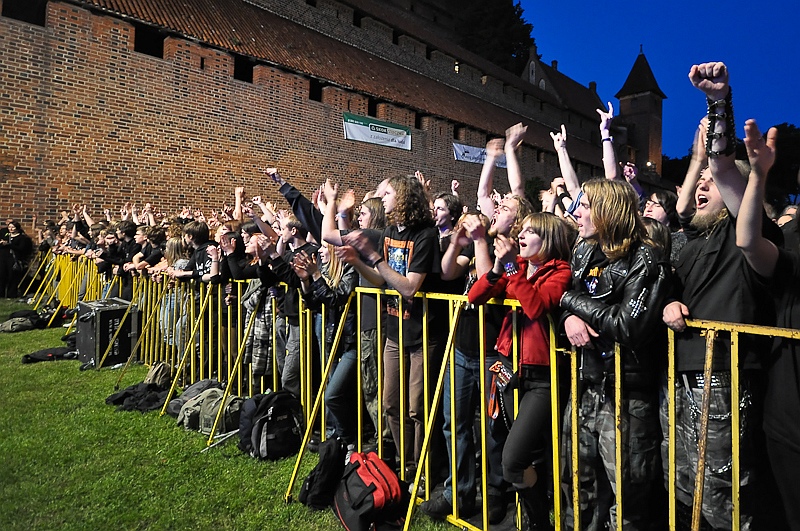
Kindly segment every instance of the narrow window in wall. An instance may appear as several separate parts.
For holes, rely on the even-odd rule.
[[[315,101],[322,102],[322,95],[323,83],[316,79],[312,77],[309,81],[309,100]]]
[[[374,98],[370,97],[369,99],[368,97],[368,108],[367,115],[373,117],[377,117],[377,110],[378,100]]]
[[[45,26],[47,4],[47,0],[3,0],[1,16],[40,26]]]
[[[234,79],[250,83],[253,83],[253,76],[254,62],[249,58],[238,54],[234,54]]]
[[[358,27],[362,27],[362,22],[363,14],[360,12],[354,9],[353,14],[353,26]]]
[[[161,33],[158,29],[143,24],[133,23],[135,29],[134,46],[134,51],[159,58],[163,58],[164,52],[164,46],[165,34]]]
[[[205,58],[201,56],[199,65],[201,70],[204,70],[205,68]]]

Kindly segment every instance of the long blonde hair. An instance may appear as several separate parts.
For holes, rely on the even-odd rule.
[[[590,205],[590,215],[597,234],[592,238],[597,240],[602,251],[609,260],[615,261],[627,255],[635,245],[643,242],[652,244],[648,236],[638,211],[639,201],[638,195],[630,184],[606,179],[595,179],[584,183],[583,190]]]
[[[169,266],[173,266],[177,261],[183,258],[186,258],[187,252],[186,248],[181,237],[170,237],[165,244],[164,256]]]
[[[340,284],[343,275],[344,263],[335,255],[335,246],[331,244],[326,244],[329,256],[327,271],[325,272],[320,271],[328,286],[334,289]]]

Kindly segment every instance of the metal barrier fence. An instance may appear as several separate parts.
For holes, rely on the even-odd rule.
[[[172,281],[165,277],[133,279],[131,311],[138,311],[141,330],[127,363],[135,359],[150,365],[162,360],[177,368],[169,396],[179,386],[212,376],[228,383],[225,393],[248,397],[267,388],[280,388],[277,348],[279,335],[275,298],[259,294],[259,303],[246,309],[242,302],[249,283],[235,280],[226,291],[226,286]],[[301,397],[306,417],[306,431],[284,498],[291,502],[300,466],[313,431],[318,426],[324,440],[326,425],[324,399],[329,377],[342,340],[346,313],[355,304],[360,339],[364,297],[374,297],[378,310],[384,297],[398,295],[396,291],[371,288],[357,288],[341,315],[330,346],[324,339],[316,344],[319,359],[315,359],[314,317],[300,302],[300,363]],[[424,441],[413,479],[401,465],[400,477],[413,483],[412,492],[417,492],[424,473],[429,477],[428,449],[436,430],[435,412],[441,408],[444,385],[450,385],[450,397],[455,396],[453,378],[447,379],[448,364],[453,365],[455,332],[467,300],[465,296],[417,293],[427,317],[430,303],[446,306],[447,336],[442,358],[438,361],[429,350],[430,332],[427,319],[423,318]],[[88,260],[43,253],[37,273],[42,278],[33,297],[35,308],[48,304],[65,308],[111,295],[121,280],[102,277]],[[557,347],[555,326],[550,322],[551,429],[553,436],[551,448],[554,524],[556,529],[564,529],[564,502],[579,508],[581,489],[572,489],[572,499],[562,496],[561,469],[562,406],[558,368],[560,356],[569,365],[571,434],[572,449],[578,448],[578,370],[575,351]],[[800,339],[800,331],[730,323],[688,320],[688,327],[700,330],[706,335],[705,382],[711,382],[713,345],[720,334],[730,334],[731,372],[731,404],[739,404],[739,347],[741,334]],[[676,529],[675,454],[675,341],[673,331],[668,331],[667,399],[669,403],[669,529]],[[708,393],[704,393],[700,411],[700,440],[691,529],[699,529],[705,467],[705,436],[709,413]],[[252,360],[245,363],[246,353],[253,348],[254,323],[268,315],[270,367],[264,375],[252,374]],[[739,408],[731,407],[733,529],[740,528]],[[480,384],[479,418],[481,439],[480,492],[487,492],[487,379],[481,375]],[[489,529],[487,500],[484,495],[479,522],[460,517],[455,473],[452,490],[455,510],[446,520],[463,529]],[[357,341],[358,364],[356,377],[358,448],[365,446],[362,427],[366,422],[362,390],[365,376],[361,341]],[[623,385],[620,350],[616,344],[614,362],[615,441],[621,440]],[[384,456],[383,363],[377,363],[377,410],[374,414],[377,452]],[[405,433],[408,411],[407,359],[400,355],[400,433]],[[623,515],[622,444],[615,444],[615,498],[617,515]],[[431,495],[430,485],[426,483],[424,495],[414,496],[408,508],[405,526],[408,530],[416,505]],[[376,343],[379,355],[384,343],[381,311],[376,310]],[[571,451],[572,485],[580,485],[578,451]],[[513,365],[518,367],[517,311],[513,311]],[[480,338],[485,336],[485,306],[478,306]],[[451,437],[450,470],[456,470],[456,437]],[[520,308],[518,301],[493,299],[486,304],[501,304],[513,309]],[[484,342],[480,344],[480,366],[485,372],[487,354]],[[404,457],[408,441],[401,438],[397,454]],[[574,510],[574,529],[581,529],[580,510]],[[321,310],[321,330],[327,330],[327,310]],[[456,426],[456,410],[451,400],[451,426]],[[403,327],[399,327],[399,346],[404,351]],[[207,443],[214,443],[217,427],[216,423]],[[399,297],[398,315],[403,315],[403,299]],[[622,530],[622,517],[618,517],[615,528]],[[514,391],[514,416],[519,397]]]

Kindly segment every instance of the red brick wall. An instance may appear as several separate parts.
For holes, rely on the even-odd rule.
[[[121,19],[96,15],[66,3],[49,3],[46,28],[0,17],[0,216],[52,218],[71,203],[86,203],[96,216],[106,206],[118,209],[125,201],[152,202],[158,208],[171,211],[186,206],[208,209],[232,202],[232,187],[243,184],[249,194],[278,199],[277,191],[261,170],[274,165],[295,185],[306,193],[328,176],[362,193],[387,176],[420,170],[433,180],[433,190],[447,190],[453,177],[462,181],[462,196],[473,204],[481,166],[453,161],[452,146],[455,124],[434,116],[418,119],[412,110],[380,104],[377,113],[389,120],[413,127],[412,152],[344,140],[341,111],[367,114],[368,97],[335,87],[323,87],[321,102],[309,99],[309,79],[273,67],[255,66],[252,84],[233,79],[233,58],[228,54],[182,39],[166,38],[163,60],[134,52],[134,27]],[[522,158],[526,175],[549,178],[558,174],[557,159],[549,153],[539,163],[534,150],[523,148]],[[504,170],[497,171],[497,189],[506,189]],[[485,141],[481,134],[460,132],[479,145]]]

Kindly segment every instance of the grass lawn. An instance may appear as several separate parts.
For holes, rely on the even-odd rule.
[[[21,355],[43,348],[63,345],[60,340],[65,328],[0,334],[0,384],[3,400],[0,412],[0,530],[72,530],[186,529],[277,530],[332,530],[343,529],[331,511],[312,511],[298,502],[286,504],[283,498],[295,462],[294,458],[276,462],[261,462],[241,454],[234,441],[200,454],[205,445],[205,436],[178,428],[172,418],[154,413],[117,412],[103,400],[114,391],[118,370],[78,371],[79,361],[61,361],[21,365]],[[431,522],[424,515],[415,516],[413,530],[453,529],[448,525]],[[121,388],[143,381],[147,368],[134,365],[122,382]],[[4,321],[12,311],[29,307],[0,298],[0,321]],[[317,458],[312,454],[306,459],[295,485],[295,493]]]

